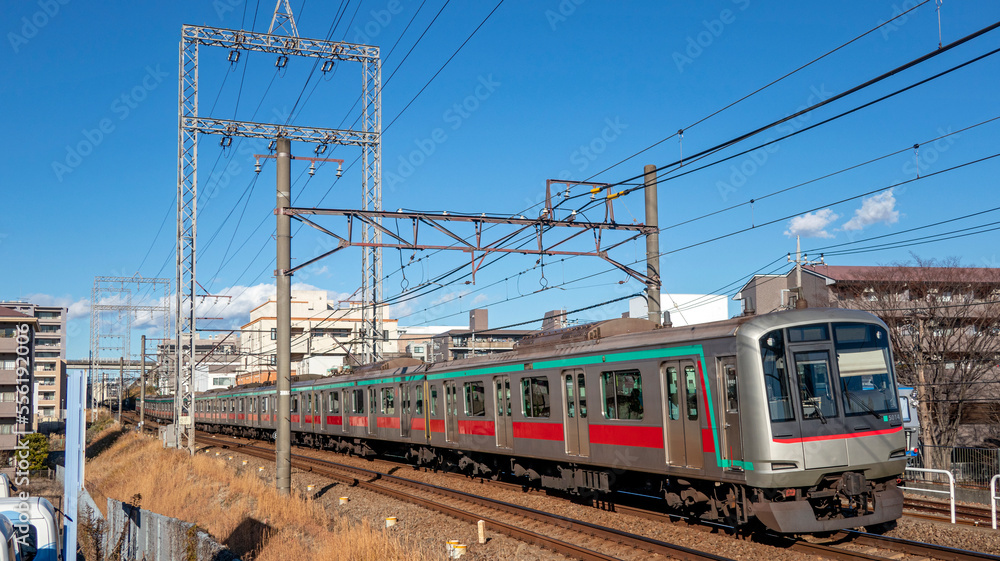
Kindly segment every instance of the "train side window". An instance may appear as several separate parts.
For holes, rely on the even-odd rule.
[[[468,416],[485,416],[485,388],[483,382],[479,381],[469,382],[464,383],[465,413]]]
[[[605,415],[607,419],[636,420],[641,420],[643,416],[642,383],[641,376],[638,370],[602,372],[602,379],[604,391]]]
[[[430,416],[437,416],[438,388],[434,385],[430,385]]]
[[[230,412],[234,412],[235,410],[235,401],[234,399],[230,399],[229,401],[230,407]]]
[[[298,411],[298,406],[299,400],[298,396],[292,396],[290,400],[290,412],[293,413],[297,413]]]
[[[409,386],[404,384],[400,386],[400,390],[401,412],[405,414],[409,414],[411,405],[410,401],[410,397]]]
[[[262,413],[266,413],[268,411],[268,407],[269,397],[265,396],[266,397],[262,397],[261,407],[261,411]]]
[[[339,401],[339,392],[335,390],[329,394],[329,413],[339,413],[340,406]]]
[[[308,393],[303,396],[304,408],[306,414],[312,414],[312,395]]]
[[[566,405],[566,414],[567,418],[575,418],[575,401],[573,393],[573,378],[572,374],[566,374],[565,379]]]
[[[392,415],[395,413],[394,400],[394,388],[381,388],[381,411],[383,414]]]
[[[238,412],[242,413],[244,410],[244,398],[240,398],[238,401]]]
[[[364,391],[360,389],[354,389],[353,392],[353,413],[358,414],[365,414],[364,399]]]
[[[249,412],[252,413],[256,413],[256,398],[250,398],[249,403]]]
[[[497,416],[501,417],[505,416],[505,410],[503,402],[503,380],[500,376],[495,379],[495,388],[496,408],[496,412]]]
[[[694,366],[689,365],[684,367],[685,375],[686,392],[687,402],[687,416],[688,420],[698,420],[697,378],[697,374]]]
[[[782,331],[778,329],[764,335],[760,340],[762,367],[771,422],[782,422],[794,420],[794,416],[789,388],[788,372],[785,363],[784,343]]]
[[[579,403],[579,414],[580,418],[587,418],[586,386],[585,383],[585,375],[581,373],[578,376],[578,384],[577,384]]]
[[[549,383],[547,377],[531,377],[522,379],[522,393],[523,413],[525,417],[532,418],[547,418],[550,416]]]
[[[668,404],[668,414],[669,420],[679,420],[679,379],[677,367],[670,366],[666,368]]]
[[[424,408],[423,401],[423,385],[418,385],[414,387],[415,392],[415,403],[414,414],[419,415],[423,415]]]
[[[739,408],[737,377],[737,373],[735,365],[729,364],[724,365],[725,376],[727,412],[733,413],[738,412]]]

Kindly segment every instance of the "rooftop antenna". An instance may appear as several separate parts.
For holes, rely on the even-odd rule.
[[[298,38],[299,36],[290,5],[288,0],[278,0],[276,6],[268,34],[277,34],[282,31],[289,36]]]

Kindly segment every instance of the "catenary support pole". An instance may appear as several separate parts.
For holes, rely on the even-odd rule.
[[[124,357],[122,357],[119,362],[119,377],[117,387],[117,421],[120,425],[121,421],[122,402],[123,384]]]
[[[277,235],[276,288],[277,323],[276,327],[277,411],[278,416],[276,442],[276,485],[280,494],[289,496],[291,487],[290,434],[290,301],[290,275],[286,274],[290,267],[290,216],[284,213],[284,209],[290,206],[290,158],[290,141],[286,138],[278,138],[276,147],[277,193],[276,231]]]
[[[141,359],[140,402],[140,421],[139,425],[140,431],[144,426],[145,398],[146,384],[146,336],[142,334],[141,339],[142,352]]]
[[[651,280],[647,281],[647,294],[648,318],[658,325],[662,324],[662,318],[660,300],[661,285],[659,272],[660,268],[659,254],[658,223],[657,180],[655,165],[646,165],[644,169],[645,176],[644,180],[645,186],[645,224],[653,229],[646,235],[647,277]]]

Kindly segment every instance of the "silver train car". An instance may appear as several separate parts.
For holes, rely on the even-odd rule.
[[[294,442],[364,456],[388,455],[406,458],[414,464],[600,498],[618,490],[661,497],[669,508],[702,518],[746,526],[757,522],[782,533],[818,533],[853,527],[886,528],[902,515],[903,494],[897,486],[907,459],[890,342],[885,324],[869,313],[840,309],[806,309],[683,327],[659,328],[644,319],[617,319],[541,333],[519,342],[512,352],[431,364],[404,358],[364,367],[346,375],[293,383],[290,416]],[[206,392],[196,396],[194,418],[199,430],[271,439],[276,425],[276,393],[273,385]],[[173,417],[172,397],[150,398],[147,411],[166,420]]]

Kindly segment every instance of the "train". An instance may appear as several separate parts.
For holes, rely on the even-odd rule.
[[[766,527],[785,534],[813,534],[863,526],[871,532],[891,528],[902,514],[903,496],[899,486],[908,458],[887,325],[869,312],[813,307],[680,327],[662,327],[646,319],[620,318],[535,333],[517,342],[513,351],[433,363],[404,357],[362,367],[341,375],[292,383],[290,415],[293,443],[367,457],[393,456],[427,468],[462,472],[475,477],[511,480],[523,485],[599,499],[621,492],[657,497],[666,509],[702,519],[726,522],[738,528]],[[199,430],[256,438],[275,438],[277,400],[273,384],[203,392],[195,396],[192,421]],[[168,422],[174,417],[172,396],[149,397],[146,414]]]
[[[898,386],[898,392],[899,402],[906,446],[906,453],[909,458],[916,458],[919,454],[920,425],[919,418],[919,413],[917,401],[917,393],[915,388],[907,386]]]

